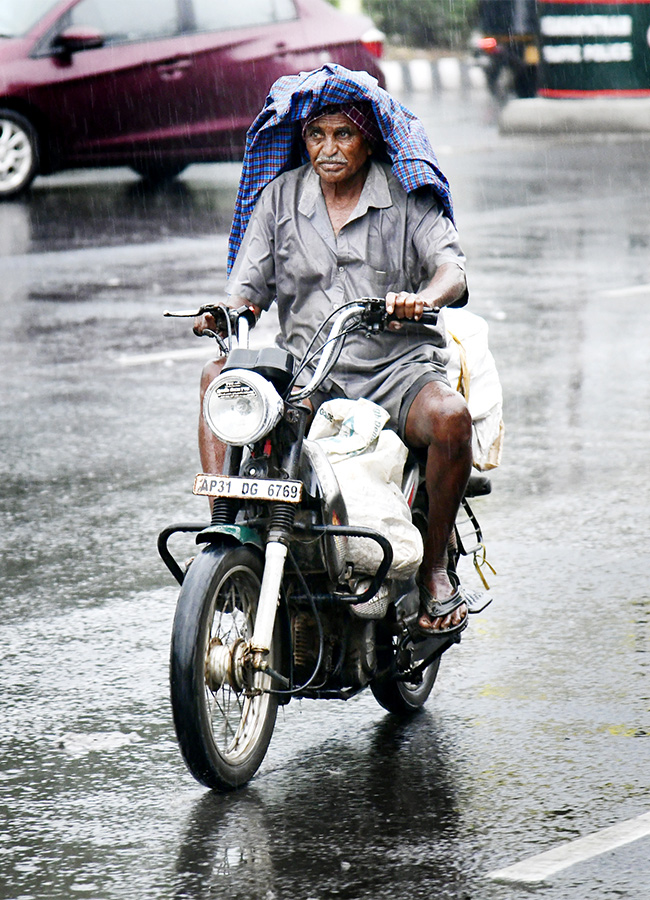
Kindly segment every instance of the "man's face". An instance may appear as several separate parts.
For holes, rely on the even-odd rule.
[[[370,147],[357,126],[341,113],[323,115],[309,124],[305,132],[305,142],[312,165],[322,181],[333,184],[343,184],[351,180],[362,169],[371,153]]]

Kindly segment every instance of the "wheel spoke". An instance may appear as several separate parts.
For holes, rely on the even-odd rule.
[[[256,552],[243,547],[224,552],[208,550],[195,570],[197,577],[186,582],[181,591],[174,630],[171,679],[175,727],[183,754],[192,772],[203,784],[220,789],[237,787],[252,777],[262,760],[272,732],[277,710],[277,700],[272,694],[234,689],[227,679],[215,690],[210,688],[205,678],[210,648],[219,645],[220,668],[228,669],[228,651],[250,639],[259,596],[262,568]],[[257,673],[252,681],[258,689],[271,683],[268,675]],[[190,641],[185,640],[189,608],[195,617]],[[243,661],[247,682],[253,676]],[[269,661],[272,666],[276,647],[271,647]],[[197,639],[201,650],[197,657]],[[188,692],[194,700],[188,704]],[[194,699],[201,705],[198,712]]]
[[[226,684],[215,693],[206,686],[206,700],[214,738],[220,753],[227,757],[236,757],[245,751],[249,742],[254,742],[258,724],[263,718],[266,698],[258,696],[250,698]],[[211,640],[218,639],[223,646],[231,647],[236,640],[247,639],[251,632],[252,613],[256,605],[259,585],[251,582],[251,578],[238,577],[233,572],[223,584],[216,599],[214,615],[210,635]]]
[[[15,150],[17,148],[24,150],[25,146],[25,137],[23,133],[19,131],[15,131],[10,134],[7,142],[7,146]]]
[[[6,194],[19,189],[30,177],[34,159],[34,150],[29,136],[21,126],[9,119],[0,119],[0,193]]]

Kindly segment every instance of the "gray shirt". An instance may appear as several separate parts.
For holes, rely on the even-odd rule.
[[[264,189],[255,208],[228,283],[228,292],[266,309],[277,299],[281,332],[276,342],[300,359],[319,325],[332,311],[344,303],[365,296],[384,297],[388,291],[418,291],[426,286],[442,263],[453,263],[464,269],[465,258],[459,246],[457,232],[431,193],[406,192],[391,173],[390,166],[373,161],[355,210],[337,236],[333,231],[317,174],[310,164],[280,175]],[[410,323],[397,333],[387,331],[369,337],[359,334],[349,336],[330,379],[348,396],[358,396],[360,382],[370,387],[386,378],[387,368],[399,367],[404,373],[415,365],[444,362],[445,337],[442,328]]]

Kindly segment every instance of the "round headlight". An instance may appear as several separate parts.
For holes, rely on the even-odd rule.
[[[211,430],[221,441],[237,446],[242,446],[253,443],[265,436],[276,424],[283,412],[283,402],[273,385],[257,373],[241,369],[234,369],[216,376],[206,391],[203,404],[203,414]]]

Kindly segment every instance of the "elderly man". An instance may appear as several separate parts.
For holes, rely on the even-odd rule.
[[[454,225],[434,192],[423,188],[407,192],[391,171],[391,166],[374,158],[383,141],[371,103],[352,101],[318,107],[300,122],[308,163],[276,176],[262,191],[246,229],[228,285],[231,305],[252,307],[258,315],[277,300],[281,333],[277,341],[299,359],[322,320],[342,303],[362,296],[385,296],[387,309],[401,320],[379,335],[349,337],[317,403],[333,397],[366,398],[384,407],[391,415],[390,424],[410,447],[426,452],[426,483],[431,513],[419,577],[421,604],[420,628],[425,632],[455,632],[464,626],[468,610],[461,587],[451,581],[446,566],[448,542],[472,466],[470,414],[462,397],[448,385],[445,369],[445,337],[441,328],[417,325],[424,309],[466,302],[465,264]],[[220,472],[224,450],[202,421],[199,438],[203,471]],[[220,370],[221,363],[217,360],[204,368],[202,393]],[[195,320],[195,333],[215,327],[211,315]]]

